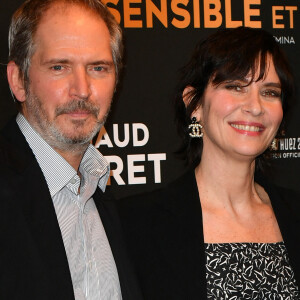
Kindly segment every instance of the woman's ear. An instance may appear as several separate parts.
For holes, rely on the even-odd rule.
[[[185,105],[185,107],[187,107],[191,100],[191,95],[194,89],[192,86],[189,86],[185,87],[185,88],[182,95],[183,101]]]
[[[194,89],[192,86],[187,86],[184,90],[182,95],[185,106],[189,105],[190,102],[192,98],[191,96]],[[200,105],[192,112],[191,117],[196,117],[197,121],[200,121],[202,118],[202,106]]]
[[[7,77],[8,81],[11,91],[14,95],[18,101],[23,102],[26,100],[26,94],[25,90],[24,83],[20,75],[20,70],[18,66],[16,65],[14,61],[10,61],[7,66]]]
[[[195,119],[202,124],[203,116],[203,110],[202,105],[200,105],[193,111],[192,116],[197,118]]]

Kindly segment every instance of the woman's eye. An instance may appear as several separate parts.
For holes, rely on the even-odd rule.
[[[229,84],[225,86],[227,88],[225,89],[236,91],[242,91],[243,87],[243,86],[236,84]]]
[[[277,98],[281,97],[281,91],[273,90],[265,90],[264,92],[263,90],[263,95],[268,97],[272,97]]]

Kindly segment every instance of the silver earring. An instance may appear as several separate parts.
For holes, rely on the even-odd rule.
[[[199,138],[203,137],[203,133],[201,129],[204,127],[196,120],[196,117],[192,117],[191,122],[191,123],[188,128],[189,128],[190,131],[189,134],[192,138]]]

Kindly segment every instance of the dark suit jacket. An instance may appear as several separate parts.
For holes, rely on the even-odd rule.
[[[61,234],[55,211],[45,178],[29,146],[14,120],[2,131],[0,138],[0,244],[0,300],[8,299],[55,300],[69,300],[74,299],[73,287],[67,259]],[[93,197],[97,207],[111,247],[118,271],[123,299],[141,299],[140,292],[124,247],[118,215],[113,202],[98,188]]]
[[[202,300],[207,298],[206,285],[205,251],[204,244],[201,208],[197,185],[193,169],[163,189],[148,194],[131,197],[127,199],[121,199],[118,203],[122,225],[125,232],[128,245],[132,255],[145,299],[154,300],[178,299],[183,300]],[[290,259],[291,264],[296,276],[298,287],[300,287],[300,197],[292,192],[267,184],[258,178],[257,181],[264,187],[271,199],[272,203]]]

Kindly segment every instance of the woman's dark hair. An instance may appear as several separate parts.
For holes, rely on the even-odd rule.
[[[284,115],[293,97],[294,89],[293,78],[287,60],[272,35],[261,29],[256,29],[245,27],[239,27],[234,29],[222,29],[211,35],[197,45],[190,60],[181,70],[181,79],[178,88],[175,100],[176,114],[177,123],[180,135],[184,138],[184,149],[189,163],[195,165],[199,164],[202,152],[202,139],[191,138],[188,133],[188,126],[191,121],[191,115],[198,107],[202,105],[203,97],[206,88],[211,81],[214,86],[226,81],[231,81],[244,79],[250,74],[251,77],[249,83],[263,79],[268,69],[268,57],[272,58],[275,68],[281,84],[282,92],[281,98]],[[183,100],[183,93],[186,87],[193,87],[188,94],[189,103],[185,106]]]

